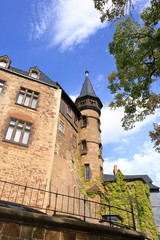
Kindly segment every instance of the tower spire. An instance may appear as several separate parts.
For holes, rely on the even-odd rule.
[[[103,106],[100,100],[96,94],[94,90],[90,80],[88,76],[89,75],[89,71],[87,69],[85,72],[85,78],[80,94],[76,100],[76,102],[75,102],[80,111],[84,109],[93,109],[99,113],[100,116],[102,106]]]
[[[86,69],[85,74],[86,76],[81,90],[80,94],[78,98],[80,98],[86,96],[90,96],[94,97],[98,98],[97,97],[94,90],[90,80],[88,76],[89,75],[89,71],[87,70]]]

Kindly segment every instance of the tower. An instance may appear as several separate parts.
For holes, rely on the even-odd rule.
[[[98,177],[102,177],[103,172],[102,163],[102,159],[101,152],[102,148],[101,139],[100,132],[101,134],[100,125],[100,119],[101,109],[103,105],[102,104],[100,100],[96,95],[93,88],[89,78],[88,76],[89,72],[87,70],[85,73],[86,75],[80,94],[76,100],[75,104],[76,104],[81,113],[81,119],[79,129],[79,148],[82,159],[83,165],[84,163],[85,175],[85,180],[90,181],[88,180],[93,180]]]

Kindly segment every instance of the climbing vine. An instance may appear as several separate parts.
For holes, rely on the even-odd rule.
[[[109,182],[105,183],[104,187],[107,194],[109,200],[111,205],[113,206],[117,206],[123,208],[127,211],[130,211],[132,206],[133,209],[136,227],[137,232],[138,231],[144,232],[152,239],[157,240],[156,228],[155,227],[154,219],[150,202],[149,197],[150,193],[149,186],[141,180],[124,181],[124,176],[119,170],[116,176],[116,181],[114,182]],[[124,224],[130,224],[132,221],[132,215],[127,212],[117,209],[113,208],[114,212],[120,215],[124,220]]]
[[[98,178],[93,181],[85,181],[84,172],[84,167],[81,161],[80,157],[77,164],[78,173],[80,177],[81,186],[81,191],[85,196],[91,198],[95,198],[98,194],[101,200],[102,206],[99,214],[117,214],[123,218],[123,224],[125,225],[133,226],[133,217],[130,210],[133,210],[134,214],[136,229],[137,231],[144,232],[148,235],[148,237],[154,240],[158,240],[152,210],[149,198],[150,193],[149,186],[141,180],[136,179],[131,181],[125,181],[124,176],[120,171],[115,175],[116,179],[112,182],[107,182],[103,184],[102,179]],[[88,188],[95,184],[98,186],[99,190],[95,191],[87,191]]]

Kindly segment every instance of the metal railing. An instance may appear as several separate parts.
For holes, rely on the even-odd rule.
[[[93,201],[79,193],[79,196],[74,195],[74,196],[62,194],[58,192],[51,192],[43,189],[31,187],[0,180],[0,206],[12,207],[15,208],[30,211],[40,212],[45,213],[51,215],[63,215],[76,218],[80,220],[93,222],[97,223],[102,219],[102,215],[105,214],[111,215],[114,214],[118,214],[123,216],[124,222],[116,223],[109,221],[109,225],[117,225],[120,227],[127,227],[136,230],[134,211],[132,201],[128,202],[122,206],[118,206],[112,205],[112,200],[107,204],[100,201]]]

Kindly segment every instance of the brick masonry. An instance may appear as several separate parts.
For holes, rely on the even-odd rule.
[[[102,177],[102,176],[101,172],[103,163],[102,161],[100,143],[101,145],[101,140],[99,122],[99,115],[97,111],[90,109],[86,109],[81,111],[82,115],[85,115],[87,118],[87,127],[81,129],[79,129],[79,142],[83,141],[81,140],[86,140],[87,142],[87,154],[84,154],[82,157],[84,163],[86,164],[90,164],[91,174],[91,179],[93,180],[97,178],[98,177]],[[81,144],[80,147],[81,149]],[[80,127],[81,128],[81,124]]]
[[[1,162],[1,174],[0,178],[7,181],[26,184],[32,186],[47,188],[50,179],[52,162],[53,158],[58,117],[58,111],[60,103],[61,90],[59,89],[55,91],[55,89],[24,78],[10,73],[1,71],[0,74],[0,78],[5,81],[3,92],[0,96],[0,113],[1,117],[0,126],[0,140]],[[3,141],[8,125],[10,117],[13,117],[24,120],[32,123],[31,132],[29,140],[28,147],[20,146]],[[21,86],[38,92],[39,92],[38,106],[36,110],[34,110],[15,104]]]
[[[59,88],[57,89],[26,78],[6,71],[0,71],[0,79],[6,82],[0,95],[0,114],[1,118],[0,125],[0,141],[1,163],[1,172],[0,179],[6,181],[52,191],[58,191],[62,193],[68,194],[68,190],[72,196],[76,186],[78,192],[78,176],[75,167],[75,159],[77,156],[77,150],[78,132],[73,123],[69,122],[65,116],[60,111],[60,107],[62,100],[62,90]],[[4,141],[5,136],[11,116],[12,117],[33,123],[32,124],[28,146],[26,147],[17,145]],[[34,91],[39,92],[38,104],[36,110],[15,104],[19,93],[20,87],[23,87]],[[59,123],[60,119],[64,122],[65,126],[63,134],[59,129]],[[76,146],[73,146],[73,135],[76,140]],[[46,202],[46,206],[50,204],[50,198]],[[74,122],[74,118],[72,118],[72,122]]]
[[[0,114],[1,118],[0,125],[0,141],[1,163],[1,172],[0,179],[6,181],[56,192],[57,191],[61,193],[79,196],[79,191],[80,181],[76,167],[76,162],[81,152],[80,145],[81,147],[81,141],[85,138],[87,141],[87,154],[81,158],[83,158],[83,163],[90,163],[91,180],[97,177],[101,177],[102,167],[102,163],[100,145],[101,141],[100,136],[100,132],[98,124],[99,116],[98,112],[92,109],[83,110],[82,113],[88,117],[88,123],[87,128],[81,129],[81,120],[75,124],[75,117],[77,118],[80,113],[74,104],[63,92],[61,88],[54,88],[11,72],[0,70],[0,79],[4,81],[4,86],[0,95]],[[20,146],[4,140],[8,125],[11,117],[32,123],[28,146]],[[16,104],[19,93],[21,87],[35,91],[39,93],[37,108],[33,109]],[[61,120],[64,124],[64,132],[60,131],[59,126]],[[45,202],[46,206],[51,206],[51,200],[49,197]],[[67,110],[68,106],[72,108],[71,115],[67,114]]]

